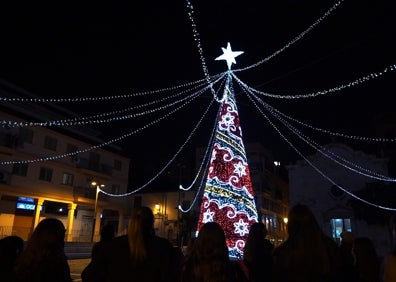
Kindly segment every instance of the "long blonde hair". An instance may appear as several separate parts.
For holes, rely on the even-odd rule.
[[[154,235],[154,217],[153,213],[151,209],[147,207],[139,207],[132,212],[132,215],[128,225],[128,238],[131,260],[133,265],[138,264],[146,260],[147,256],[147,250],[148,238]]]

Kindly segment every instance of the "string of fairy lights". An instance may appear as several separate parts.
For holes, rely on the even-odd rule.
[[[343,133],[335,132],[320,128],[314,126],[303,122],[287,115],[273,108],[273,110],[284,117],[301,125],[309,128],[313,130],[321,132],[326,134],[360,141],[383,142],[396,142],[396,139],[392,138],[388,138],[380,137],[382,138],[374,137],[362,136],[350,135]],[[263,94],[264,92],[255,89],[249,86],[238,78],[234,73],[232,73],[233,77],[241,86],[244,89],[253,95],[256,93]],[[285,95],[293,98],[289,99],[298,98],[311,98],[317,96],[314,94],[304,94],[300,95]],[[263,96],[269,96],[273,98],[283,98],[283,95],[278,95],[268,94]],[[319,91],[316,93],[324,93],[319,95],[321,95],[330,93],[330,91],[323,90],[325,91]],[[338,88],[332,88],[336,91],[340,91],[344,88],[340,87]],[[396,70],[395,68],[391,68],[392,71]]]
[[[215,138],[216,131],[217,125],[217,119],[215,119],[215,122],[209,140],[208,145],[205,151],[202,161],[194,179],[190,185],[186,188],[184,188],[181,184],[179,187],[180,190],[185,191],[189,191],[195,188],[195,184],[201,175],[201,171],[207,171],[210,163],[210,158]],[[179,203],[178,209],[182,212],[186,213],[192,210],[197,200],[201,193],[200,193],[203,187],[204,187],[205,177],[201,177],[201,180],[197,190],[195,193],[194,199],[190,203],[189,207],[185,208],[183,208]],[[219,107],[218,113],[219,113],[221,109],[221,104]]]
[[[250,90],[243,87],[243,91],[248,95],[251,95],[256,101],[263,105],[266,110],[276,118],[289,129],[297,136],[307,144],[313,148],[318,152],[330,159],[336,163],[356,173],[375,179],[383,181],[392,182],[396,182],[396,179],[386,176],[365,168],[355,163],[353,163],[329,150],[328,150],[302,133],[302,132],[297,129],[284,119],[282,118],[283,114],[278,110],[266,103],[259,97],[253,93],[248,91]]]
[[[250,70],[270,60],[300,40],[333,12],[344,0],[339,1],[328,10],[311,25],[301,33],[275,52],[261,60],[246,67],[210,76],[206,63],[197,27],[194,20],[194,9],[190,1],[186,0],[186,4],[195,42],[198,50],[204,75],[204,79],[194,81],[162,89],[139,92],[122,95],[112,95],[99,97],[49,98],[34,98],[0,97],[0,102],[58,103],[89,102],[109,101],[119,99],[125,99],[177,91],[183,89],[179,92],[145,103],[119,110],[83,117],[79,117],[41,122],[6,120],[0,120],[0,126],[15,127],[30,127],[34,126],[45,127],[58,126],[63,127],[77,125],[108,123],[149,115],[159,111],[171,109],[161,117],[155,119],[143,126],[130,132],[97,145],[81,149],[76,152],[43,157],[39,156],[28,160],[11,160],[1,161],[0,165],[4,165],[50,161],[73,156],[97,149],[120,141],[164,120],[208,91],[212,94],[213,98],[193,129],[177,151],[163,167],[141,186],[133,189],[128,193],[118,194],[110,193],[101,189],[100,192],[112,197],[126,197],[140,191],[151,183],[168,168],[190,140],[206,116],[214,101],[221,102],[217,93],[224,87],[231,87],[231,78],[235,79],[241,88],[256,108],[282,138],[309,164],[326,179],[351,196],[369,205],[388,210],[396,210],[392,208],[374,204],[355,195],[346,189],[337,184],[306,157],[288,140],[264,112],[258,104],[262,105],[270,114],[288,128],[303,141],[331,160],[359,174],[379,180],[392,182],[396,180],[359,166],[327,150],[309,138],[287,121],[294,122],[302,126],[327,134],[361,141],[378,142],[395,142],[395,139],[357,136],[334,132],[313,126],[282,113],[263,101],[259,96],[283,99],[294,99],[309,98],[336,93],[347,88],[354,87],[380,77],[396,70],[396,64],[385,67],[382,71],[373,72],[347,83],[341,84],[332,88],[305,94],[272,94],[257,90],[249,86],[238,78],[235,73]],[[208,148],[198,171],[191,185],[187,188],[179,187],[182,191],[186,191],[198,186],[195,197],[190,207],[186,209],[178,208],[183,212],[190,211],[196,200],[203,183],[204,176],[199,186],[195,184],[201,172],[208,164],[208,157],[215,130],[216,122],[209,141]],[[135,110],[144,109],[148,109],[132,114],[123,114]],[[168,104],[160,105],[157,104],[171,100]]]
[[[173,162],[176,158],[189,142],[203,120],[206,115],[209,111],[210,107],[214,104],[214,99],[212,99],[209,104],[202,116],[200,118],[196,125],[182,144],[176,152],[171,158],[159,171],[159,172],[148,181],[144,184],[137,188],[135,188],[131,191],[123,194],[115,194],[107,192],[101,189],[99,191],[109,196],[120,197],[122,197],[129,196],[138,192],[145,188],[161,175]]]
[[[56,120],[41,122],[24,121],[4,120],[0,121],[0,125],[11,127],[26,127],[39,126],[43,127],[62,126],[85,125],[108,123],[144,116],[169,108],[200,95],[206,92],[209,88],[207,84],[199,84],[197,86],[169,96],[149,102],[120,110],[102,113],[100,114],[83,117],[78,117],[70,119]],[[203,85],[203,87],[189,95],[164,105],[149,109],[144,111],[126,115],[118,115],[120,114],[160,103],[170,99],[178,97]],[[223,77],[219,76],[214,82],[214,84],[220,81]],[[102,117],[112,116],[110,115],[117,115],[114,117],[99,119]]]
[[[95,145],[85,149],[81,149],[74,152],[44,157],[40,157],[35,159],[23,160],[16,160],[0,161],[0,165],[19,164],[26,163],[41,162],[54,160],[69,157],[100,148],[122,140],[123,139],[131,136],[167,118],[176,112],[184,107],[199,96],[195,96],[191,99],[186,101],[181,105],[165,114],[161,117],[154,120],[137,129],[118,137],[102,143],[98,145]],[[118,196],[115,193],[114,196]]]
[[[268,117],[256,103],[254,100],[250,100],[253,104],[267,121],[276,131],[282,138],[282,139],[288,143],[290,147],[294,149],[297,154],[303,159],[315,170],[323,177],[331,183],[350,196],[368,205],[378,208],[391,211],[396,211],[396,208],[393,208],[375,204],[360,197],[354,194],[336,182],[330,177],[323,172],[320,168],[311,161],[299,150],[290,141]],[[251,98],[250,94],[248,97]]]
[[[0,102],[19,102],[42,103],[69,103],[74,102],[78,103],[85,102],[94,102],[114,100],[122,99],[126,99],[138,97],[151,95],[160,93],[173,92],[178,89],[183,88],[189,87],[195,85],[201,85],[205,83],[207,79],[201,79],[190,82],[184,83],[174,86],[159,89],[155,90],[150,90],[122,95],[99,96],[91,97],[77,97],[43,98],[37,97],[33,98],[11,97],[0,97]],[[217,80],[221,77],[225,75],[222,73],[212,76],[210,81],[212,84],[214,80]]]

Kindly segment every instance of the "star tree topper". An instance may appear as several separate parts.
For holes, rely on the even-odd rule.
[[[226,60],[227,62],[228,68],[230,71],[232,63],[236,64],[235,57],[236,57],[244,53],[243,51],[232,51],[231,47],[229,42],[228,41],[227,48],[224,48],[222,47],[223,54],[215,59],[216,60]]]

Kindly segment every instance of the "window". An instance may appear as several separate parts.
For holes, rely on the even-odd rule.
[[[22,128],[24,127],[20,128],[19,129],[19,133],[20,137],[22,140],[22,142],[25,142],[31,144],[33,143],[33,137],[34,133],[33,130],[26,128]]]
[[[69,173],[64,173],[62,179],[62,184],[67,185],[68,185],[72,186],[74,181],[74,175]]]
[[[40,170],[39,179],[45,181],[51,182],[52,178],[53,170],[49,168],[41,167]]]
[[[338,218],[336,219],[332,219],[330,220],[332,231],[332,238],[336,240],[334,241],[340,242],[341,239],[340,234],[345,231],[352,232],[351,223],[351,219],[349,218]]]
[[[45,136],[44,144],[44,148],[54,151],[56,151],[57,143],[57,139],[49,136]]]
[[[25,176],[27,175],[28,164],[26,163],[17,163],[13,165],[13,168],[12,172],[14,175]]]
[[[119,160],[114,160],[114,169],[118,171],[121,171],[122,169],[122,162]]]

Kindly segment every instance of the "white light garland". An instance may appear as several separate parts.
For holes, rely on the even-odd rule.
[[[203,114],[200,118],[198,122],[189,135],[170,160],[166,163],[162,169],[149,180],[144,184],[141,186],[137,188],[133,188],[130,192],[122,194],[115,194],[104,191],[101,191],[105,194],[109,196],[118,197],[124,197],[129,196],[136,193],[140,191],[146,187],[150,184],[163,173],[176,158],[179,154],[182,151],[196,131],[204,118],[208,112],[214,101],[214,99],[212,99]]]
[[[88,97],[50,98],[29,98],[11,97],[13,98],[7,97],[0,97],[0,102],[20,102],[43,103],[68,103],[75,102],[79,103],[84,102],[94,102],[112,100],[123,99],[143,96],[155,94],[164,92],[173,91],[177,89],[192,86],[190,85],[200,84],[208,80],[202,79],[182,84],[171,87],[154,90],[152,90],[141,92],[132,93],[123,95],[117,95],[98,97]],[[211,82],[218,79],[219,77],[224,76],[224,73],[212,76],[209,80]]]
[[[118,114],[136,109],[139,109],[144,107],[153,105],[164,101],[173,98],[177,97],[202,85],[199,85],[193,88],[185,90],[176,94],[169,96],[150,102],[125,109],[122,110],[109,112],[91,116],[85,117],[79,117],[70,119],[56,120],[41,122],[18,121],[8,120],[0,120],[0,126],[15,127],[26,127],[39,126],[43,127],[60,126],[64,127],[65,126],[95,124],[107,123],[111,122],[124,120],[147,115],[155,112],[163,110],[167,108],[183,102],[186,100],[202,94],[210,88],[206,83],[204,88],[198,90],[192,94],[168,104],[155,108],[141,112],[136,113],[122,116],[117,116],[112,118],[102,119],[98,119],[102,117]],[[213,82],[216,83],[222,79],[225,75],[219,78]]]
[[[246,71],[247,70],[251,69],[260,65],[268,61],[298,41],[302,38],[310,31],[315,27],[334,11],[344,0],[340,0],[335,4],[326,12],[309,27],[288,43],[283,47],[267,57],[256,63],[244,68],[234,70],[234,72]]]
[[[307,144],[320,153],[334,162],[342,166],[347,169],[352,171],[356,173],[370,178],[382,181],[391,182],[396,182],[396,179],[383,175],[371,170],[365,168],[355,163],[351,162],[318,144],[308,137],[302,133],[285,120],[279,115],[278,116],[278,111],[271,106],[266,103],[261,99],[252,93],[249,93],[260,103],[275,117],[280,121],[297,136]],[[248,95],[250,94],[246,92]],[[342,162],[338,161],[341,160]]]
[[[96,145],[86,149],[77,151],[72,153],[62,154],[53,156],[27,160],[0,161],[0,165],[18,164],[25,163],[41,162],[58,159],[72,156],[89,151],[91,151],[111,144],[120,141],[125,138],[129,137],[155,124],[165,119],[190,103],[199,96],[195,96],[190,100],[188,100],[183,104],[174,109],[160,117],[149,123],[139,128],[121,136],[110,140],[99,145]]]
[[[293,150],[295,150],[297,154],[301,157],[316,171],[323,177],[331,183],[336,186],[341,190],[352,197],[368,205],[378,208],[391,211],[396,211],[396,208],[388,207],[376,204],[359,197],[335,182],[332,178],[329,177],[321,170],[315,165],[290,142],[281,132],[276,126],[268,117],[258,106],[253,100],[251,100],[252,102],[259,111],[275,130],[282,138],[282,139],[286,141]],[[248,95],[248,96],[250,100],[250,95]]]
[[[196,43],[199,54],[204,75],[207,82],[211,88],[211,91],[214,98],[217,102],[221,102],[218,99],[214,89],[213,90],[212,84],[209,73],[203,53],[203,48],[202,48],[200,39],[196,24],[195,25],[194,16],[193,18],[194,11],[193,6],[189,0],[186,0],[186,4],[188,11],[188,15],[190,20],[193,33],[193,38]]]
[[[272,98],[287,99],[311,98],[321,95],[324,95],[342,90],[346,88],[356,86],[369,81],[375,78],[378,78],[389,72],[396,71],[396,64],[394,64],[384,68],[384,70],[379,72],[374,72],[368,75],[364,76],[346,84],[341,85],[336,87],[325,90],[319,91],[314,93],[302,94],[291,95],[273,94],[267,93],[253,88],[249,86],[242,82],[245,86],[247,88],[251,91],[258,94]],[[240,81],[235,75],[233,72],[234,78]]]

